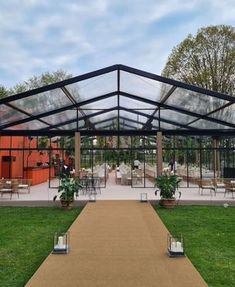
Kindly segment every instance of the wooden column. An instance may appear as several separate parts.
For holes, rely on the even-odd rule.
[[[80,132],[75,132],[75,176],[79,176],[80,169],[81,167],[80,163],[81,157],[80,149],[81,145],[81,141]]]
[[[217,151],[217,158],[216,156],[217,164],[217,176],[220,177],[221,177],[221,172],[220,157],[220,151],[218,149],[220,144],[220,140],[218,137],[216,141]]]
[[[162,143],[162,132],[157,132],[157,176],[160,176],[162,174],[163,164],[163,160]]]
[[[219,139],[217,138],[213,138],[213,148],[215,148],[214,152],[213,153],[214,157],[213,155],[214,167],[215,175],[216,177],[220,177],[220,166],[219,151],[217,150],[219,147]]]

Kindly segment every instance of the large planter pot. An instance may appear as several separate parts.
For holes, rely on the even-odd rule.
[[[169,199],[163,199],[165,198],[161,199],[161,204],[164,208],[169,209],[171,209],[175,207],[176,203],[176,202],[175,198]]]
[[[73,201],[71,201],[61,200],[61,204],[62,208],[67,209],[68,210],[73,208]]]

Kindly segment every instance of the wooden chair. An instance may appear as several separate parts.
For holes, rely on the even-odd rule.
[[[12,198],[13,193],[17,193],[19,199],[19,187],[18,189],[19,183],[17,179],[12,179],[11,188],[12,189],[11,196],[11,200]]]
[[[11,181],[10,180],[2,179],[1,179],[0,183],[0,187],[1,197],[3,197],[3,194],[8,193],[10,194],[12,191],[11,185]]]
[[[232,193],[232,197],[234,200],[234,194],[233,194],[235,191],[235,182],[231,181],[230,182],[226,181],[225,184],[225,189],[224,198],[226,195],[226,193]]]
[[[14,179],[11,180],[7,179],[2,179],[0,182],[0,188],[1,196],[2,198],[4,193],[9,193],[10,195],[10,199],[12,199],[12,197],[13,193],[17,193],[19,199],[18,184],[18,180]]]
[[[218,191],[218,190],[222,190],[222,192],[225,192],[225,184],[223,180],[224,179],[217,178],[213,179],[212,178],[213,185],[215,189],[215,196],[216,194]]]
[[[21,189],[25,189],[29,192],[27,193],[30,193],[30,188],[32,180],[30,179],[20,179],[19,181],[18,188]]]
[[[200,179],[202,180],[198,180],[199,189],[199,193],[202,195],[203,195],[203,191],[205,190],[209,190],[210,191],[210,195],[212,195],[213,190],[215,194],[215,187],[213,186],[212,181],[211,179]]]

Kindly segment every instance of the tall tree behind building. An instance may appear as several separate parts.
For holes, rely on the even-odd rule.
[[[220,25],[218,26],[211,26],[199,29],[196,36],[189,35],[186,39],[173,49],[168,59],[162,74],[163,76],[181,81],[208,89],[231,95],[234,95],[235,87],[235,28],[231,26]]]

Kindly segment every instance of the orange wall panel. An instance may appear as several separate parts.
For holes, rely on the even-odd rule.
[[[11,176],[13,178],[31,178],[32,177],[34,184],[44,182],[42,181],[47,181],[49,177],[49,173],[48,168],[41,168],[42,172],[36,171],[31,173],[27,171],[25,172],[25,168],[30,167],[31,169],[37,167],[37,163],[49,163],[49,158],[48,151],[26,150],[32,148],[37,148],[37,138],[30,139],[27,137],[22,137],[18,136],[14,137],[4,136],[0,136],[0,148],[5,148],[9,150],[0,150],[0,177],[7,177]],[[2,157],[5,156],[15,156],[15,161],[7,162],[3,162]],[[27,149],[23,151],[21,150],[10,150],[12,148],[23,148]],[[51,143],[52,148],[56,148],[59,146],[55,143]],[[54,166],[50,174],[54,176]],[[55,154],[61,153],[58,151],[54,151]],[[45,174],[47,169],[47,175]]]
[[[40,184],[41,183],[46,182],[49,178],[49,167],[40,168],[40,167],[38,168],[31,168],[24,171],[24,177],[32,180],[32,185]],[[52,167],[50,173],[51,173],[51,177],[54,177],[54,167]]]

